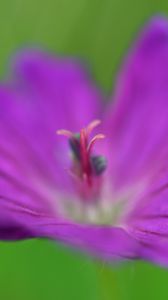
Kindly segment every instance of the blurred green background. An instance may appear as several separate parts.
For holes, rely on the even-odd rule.
[[[140,0],[51,0],[8,0],[0,2],[0,62],[1,68],[0,73],[3,74],[11,54],[20,48],[34,45],[42,47],[64,55],[73,55],[81,57],[91,65],[93,74],[103,88],[108,92],[113,85],[116,73],[121,63],[122,58],[144,22],[155,14],[168,14],[168,1]],[[58,245],[45,241],[34,240],[16,243],[0,243],[0,299],[32,300],[45,299],[74,300],[143,299],[168,299],[168,271],[152,265],[141,262],[131,263],[104,271],[104,265],[98,268],[92,260],[80,254],[77,254]],[[102,276],[108,276],[107,280],[103,284],[111,286],[111,296],[102,294]],[[116,290],[118,295],[116,298]]]

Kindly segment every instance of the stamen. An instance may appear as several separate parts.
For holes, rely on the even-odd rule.
[[[73,154],[74,154],[74,158],[76,158],[79,162],[81,157],[80,150],[80,134],[77,134],[75,135],[69,139],[69,144]]]
[[[82,128],[80,132],[81,133],[74,133],[68,130],[63,129],[59,130],[57,130],[57,134],[66,136],[69,140],[69,144],[72,152],[73,154],[73,162],[71,170],[70,171],[72,177],[72,174],[74,178],[78,178],[84,182],[87,182],[89,187],[91,187],[93,183],[93,179],[94,175],[96,176],[100,176],[106,168],[107,164],[105,157],[101,156],[93,156],[91,155],[92,149],[96,141],[105,138],[105,134],[98,134],[93,137],[89,143],[89,136],[93,129],[101,123],[101,121],[99,120],[93,120],[86,128]]]
[[[88,157],[87,146],[88,140],[87,142],[87,137],[85,129],[82,129],[80,133],[80,143],[81,149],[80,147],[81,151],[81,162],[83,170],[84,175],[85,174],[89,174],[90,172],[89,160]]]
[[[101,175],[106,168],[107,164],[107,161],[105,157],[103,156],[92,156],[91,159],[91,163],[93,170],[96,176],[97,174],[97,176]]]

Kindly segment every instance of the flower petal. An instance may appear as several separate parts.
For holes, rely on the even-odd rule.
[[[102,259],[110,261],[126,260],[138,258],[139,245],[137,241],[127,234],[123,229],[115,227],[98,226],[90,225],[71,224],[65,223],[55,224],[55,221],[51,219],[40,225],[39,232],[41,231],[41,237],[48,237],[62,242],[68,244],[81,250],[89,253]]]
[[[110,145],[109,161],[111,161],[111,166],[114,179],[117,187],[126,186],[130,188],[138,183],[142,189],[138,195],[138,199],[132,199],[130,206],[130,213],[125,225],[127,232],[138,241],[140,246],[139,253],[140,257],[162,265],[168,266],[168,184],[168,108],[168,21],[162,18],[154,18],[149,24],[142,33],[138,41],[129,55],[125,63],[124,69],[120,75],[115,96],[115,102],[109,114],[107,125],[111,130],[109,135]]]
[[[89,81],[80,68],[76,63],[62,59],[55,59],[48,56],[43,53],[35,52],[26,52],[17,61],[17,74],[12,82],[0,86],[0,103],[1,107],[0,116],[0,133],[1,137],[0,144],[0,209],[2,205],[3,218],[2,231],[0,222],[0,238],[4,236],[5,229],[9,234],[9,238],[12,239],[11,230],[8,230],[11,218],[13,227],[20,228],[21,232],[25,229],[19,226],[27,224],[25,228],[29,237],[30,234],[28,228],[32,227],[31,222],[23,222],[33,214],[41,215],[53,215],[57,216],[56,205],[59,190],[67,191],[72,191],[71,183],[65,168],[69,162],[68,154],[69,150],[67,141],[56,136],[56,130],[63,127],[70,129],[78,130],[85,120],[87,122],[98,117],[99,101],[98,102],[99,95],[94,86],[91,86]],[[25,217],[20,219],[19,209],[23,209]],[[13,234],[13,238],[20,236],[17,229]],[[11,202],[15,209],[9,209]],[[18,81],[18,74],[20,74],[20,78]]]
[[[36,97],[36,102],[40,101],[40,107],[44,109],[43,113],[47,119],[46,121],[49,125],[53,120],[54,129],[66,128],[67,130],[78,131],[85,126],[100,114],[100,92],[92,82],[88,74],[84,70],[84,65],[80,66],[79,62],[74,59],[55,57],[39,50],[29,50],[20,54],[14,65],[14,70],[18,79],[19,76],[21,83],[26,85],[27,88],[31,90],[32,94]]]
[[[168,87],[168,21],[162,18],[154,18],[148,25],[142,33],[138,41],[126,60],[124,68],[120,74],[115,95],[115,102],[108,117],[107,128],[107,132],[109,132],[108,137],[110,141],[110,150],[109,157],[117,184],[130,183],[148,172],[158,164],[160,158],[164,152],[168,150]]]
[[[153,177],[153,180],[148,187],[143,195],[136,204],[134,209],[132,211],[127,220],[127,230],[131,236],[133,236],[140,243],[141,247],[141,258],[149,260],[153,262],[158,263],[165,266],[168,266],[168,200],[168,160],[165,164],[164,169],[161,168],[157,175]]]

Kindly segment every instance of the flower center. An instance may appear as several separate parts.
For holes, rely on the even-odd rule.
[[[68,130],[62,129],[58,130],[56,134],[66,136],[68,139],[69,145],[71,152],[71,165],[68,171],[74,184],[75,192],[71,194],[61,193],[59,198],[60,198],[57,209],[59,209],[61,215],[70,220],[84,224],[93,224],[97,225],[99,224],[107,226],[111,225],[120,226],[124,224],[124,218],[125,214],[129,213],[129,199],[134,199],[135,191],[131,188],[119,191],[119,193],[115,190],[111,178],[109,183],[108,178],[103,176],[107,166],[107,162],[105,157],[101,155],[95,155],[93,151],[93,147],[98,140],[105,138],[103,134],[97,134],[91,137],[92,130],[100,124],[100,120],[93,120],[89,125],[81,129],[79,133],[74,133]],[[136,191],[140,191],[138,187]]]
[[[96,197],[100,188],[100,178],[107,166],[107,162],[105,157],[100,155],[93,155],[93,147],[95,142],[106,137],[102,134],[98,134],[94,136],[94,137],[90,139],[90,135],[94,128],[98,126],[101,123],[100,120],[94,120],[86,127],[81,129],[79,133],[74,133],[70,131],[63,129],[57,130],[57,134],[66,136],[68,138],[71,151],[72,155],[72,164],[69,172],[75,180],[76,180],[80,183],[79,186],[84,188],[80,189],[80,194],[81,198],[89,200]]]

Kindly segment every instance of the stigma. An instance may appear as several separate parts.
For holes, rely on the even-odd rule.
[[[70,174],[81,181],[86,183],[90,188],[93,187],[96,178],[101,176],[105,171],[107,166],[107,162],[105,157],[101,155],[93,155],[93,146],[97,141],[105,138],[105,135],[100,133],[90,138],[90,135],[95,127],[96,127],[102,122],[99,120],[94,120],[86,127],[81,129],[79,133],[74,133],[68,130],[62,129],[58,130],[57,133],[59,135],[67,136],[72,156],[72,165],[70,170]]]

